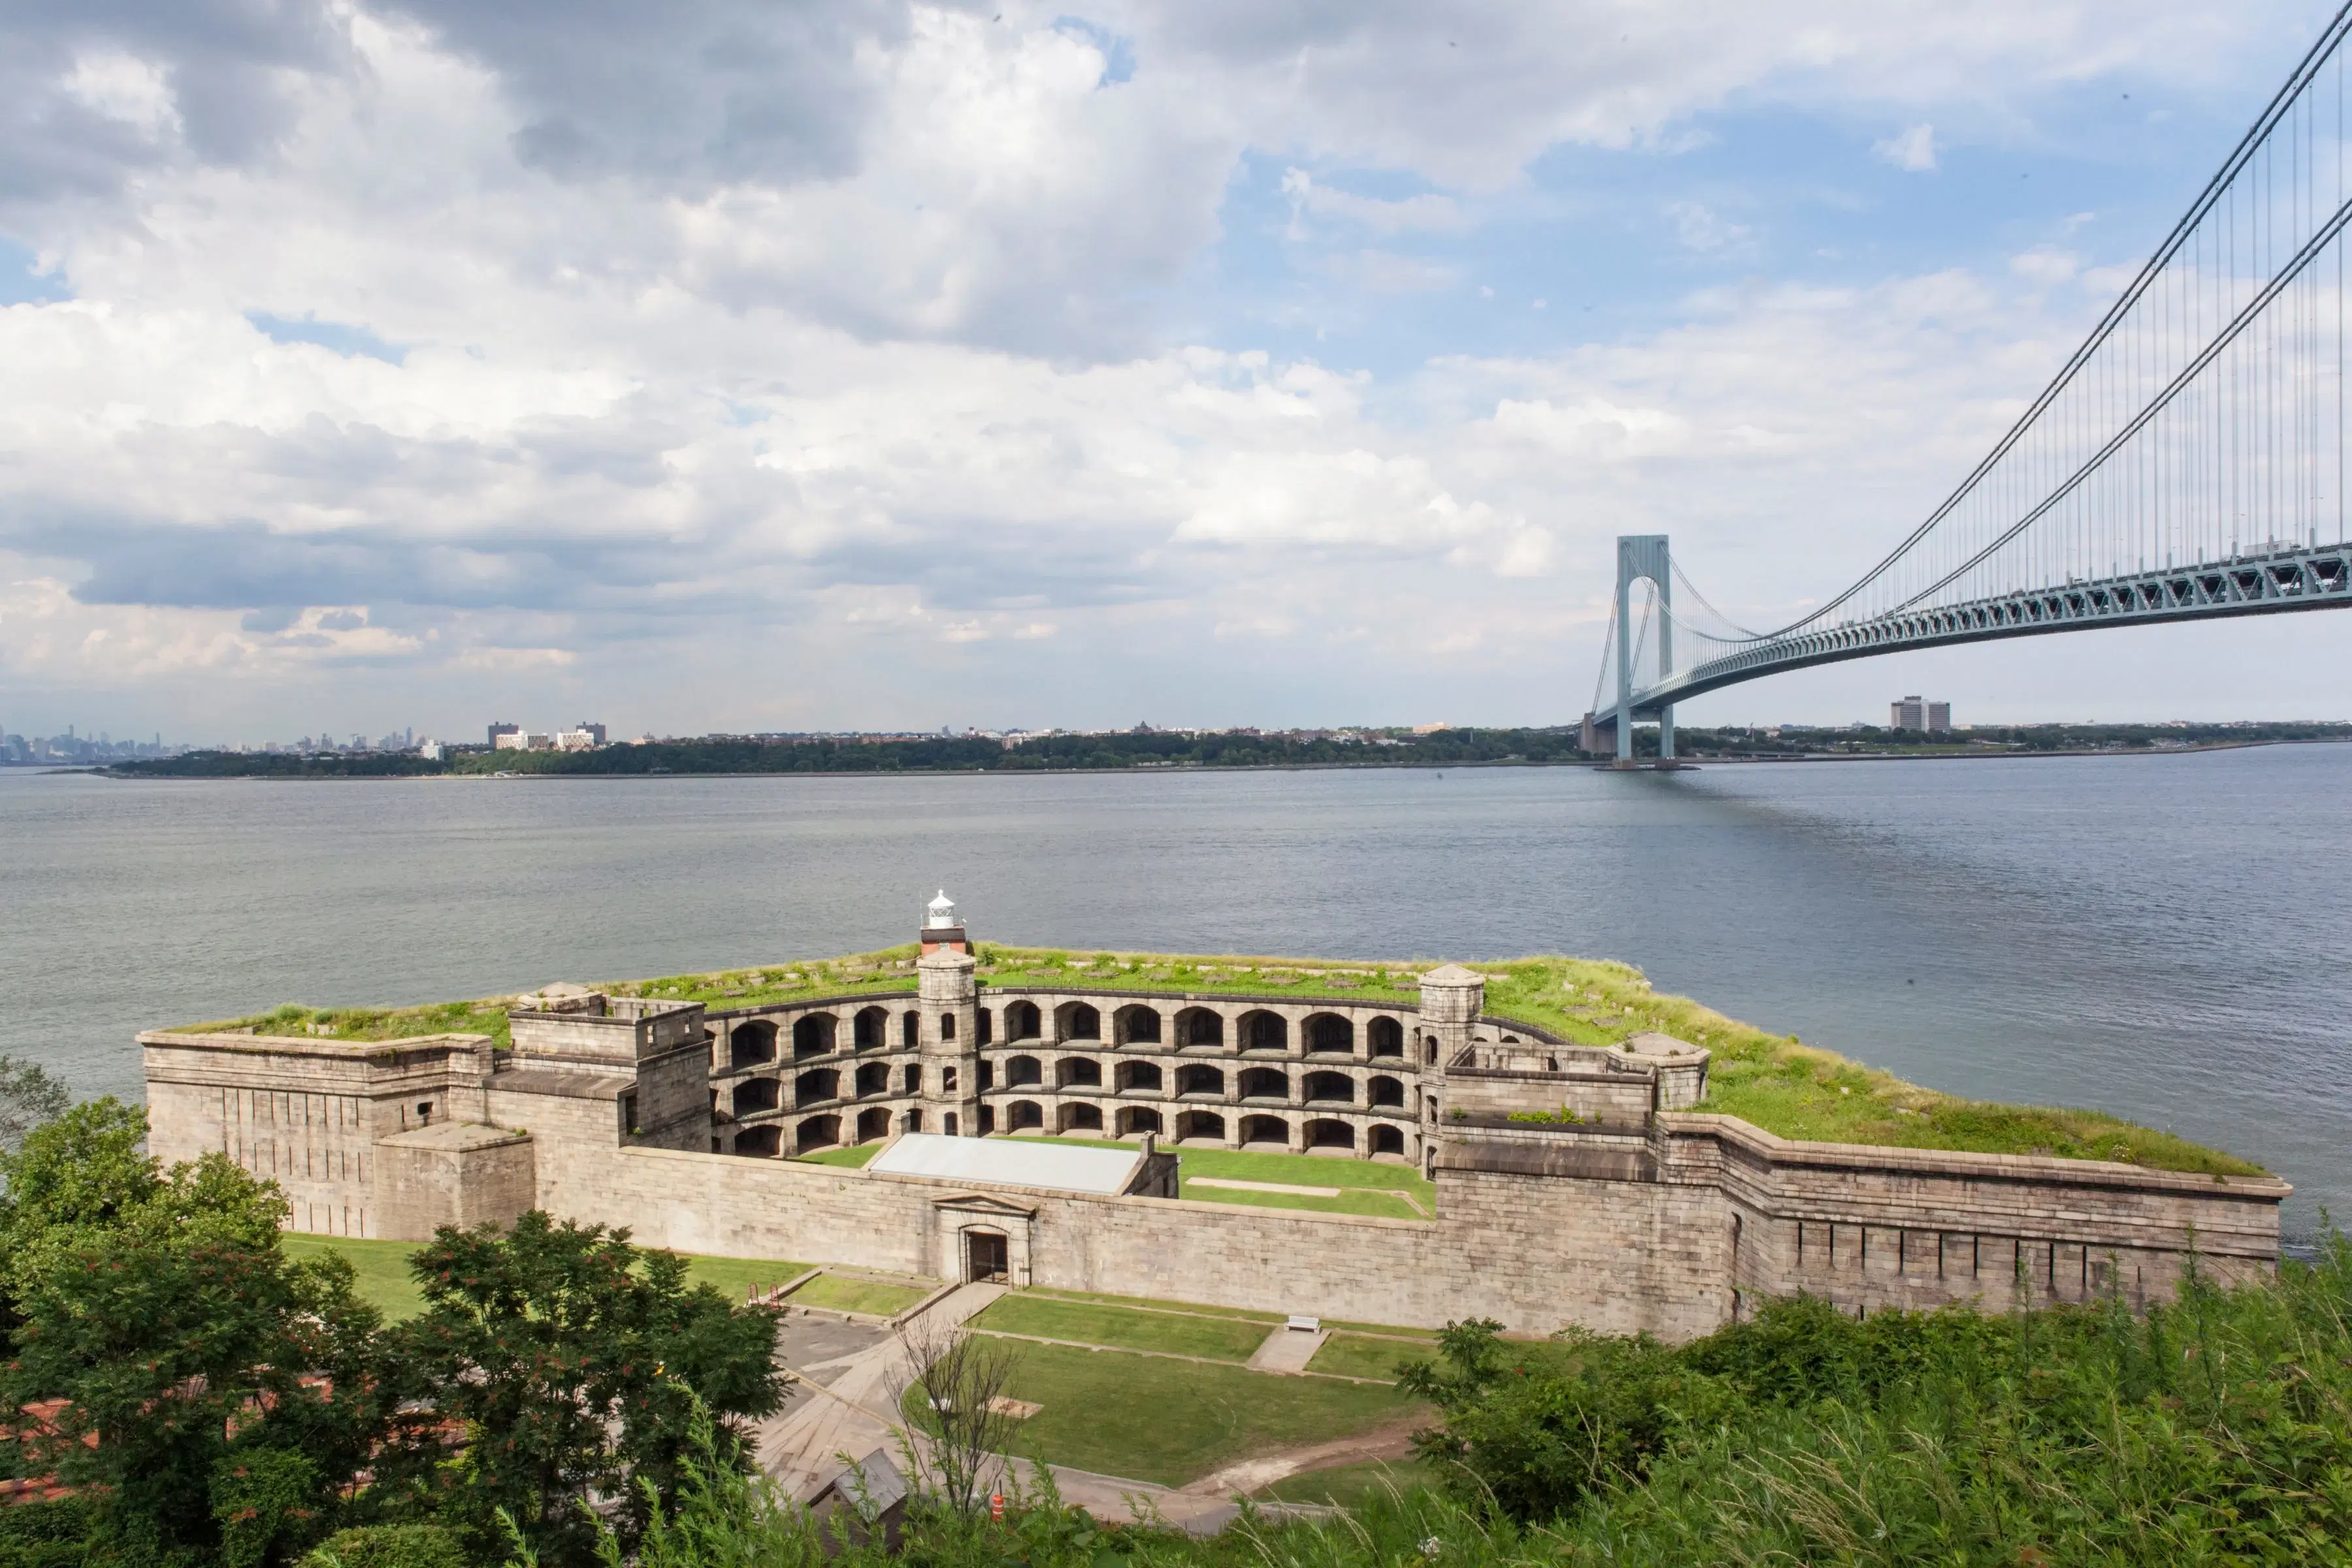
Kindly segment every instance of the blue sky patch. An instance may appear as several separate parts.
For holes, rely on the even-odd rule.
[[[321,346],[343,357],[370,357],[395,365],[404,363],[408,346],[391,344],[362,327],[320,320],[308,316],[299,319],[283,318],[262,310],[247,310],[245,319],[272,340],[281,343],[303,342]]]

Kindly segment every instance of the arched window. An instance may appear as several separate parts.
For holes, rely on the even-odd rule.
[[[1272,1146],[1278,1149],[1287,1149],[1290,1131],[1287,1122],[1284,1118],[1265,1115],[1251,1115],[1242,1119],[1242,1141],[1244,1146]]]
[[[1403,1033],[1401,1023],[1393,1017],[1377,1016],[1368,1024],[1367,1034],[1370,1055],[1374,1058],[1401,1058],[1404,1054]]]
[[[1056,1065],[1056,1087],[1065,1089],[1076,1087],[1099,1088],[1103,1081],[1100,1063],[1082,1057],[1061,1059]]]
[[[730,1097],[733,1114],[738,1117],[772,1111],[778,1108],[781,1086],[775,1079],[753,1079],[738,1085]]]
[[[1281,1070],[1268,1068],[1255,1068],[1243,1071],[1240,1081],[1241,1095],[1244,1100],[1258,1099],[1288,1100],[1288,1076]]]
[[[1394,1125],[1382,1123],[1372,1126],[1370,1130],[1370,1152],[1375,1155],[1404,1155],[1404,1132]]]
[[[910,1095],[920,1093],[921,1089],[921,1067],[918,1064],[909,1064],[903,1067],[901,1093]]]
[[[834,1047],[837,1019],[830,1014],[810,1014],[794,1022],[793,1036],[794,1058],[829,1053]]]
[[[1148,1061],[1128,1061],[1118,1063],[1116,1077],[1116,1088],[1120,1092],[1159,1092],[1163,1087],[1162,1068],[1158,1065]]]
[[[1182,1047],[1222,1047],[1224,1039],[1224,1022],[1221,1015],[1210,1009],[1195,1007],[1183,1010],[1177,1016],[1178,1043]]]
[[[1027,1100],[1016,1100],[1007,1108],[1009,1127],[1011,1131],[1042,1130],[1044,1122],[1043,1109],[1037,1102]]]
[[[1121,1108],[1118,1112],[1116,1131],[1121,1137],[1139,1136],[1145,1132],[1160,1133],[1165,1131],[1160,1112],[1149,1107],[1131,1106]]]
[[[917,1048],[920,1043],[919,1013],[908,1010],[901,1016],[901,1048]]]
[[[1371,1078],[1369,1082],[1370,1102],[1372,1106],[1403,1108],[1406,1103],[1403,1083],[1396,1078],[1381,1075]]]
[[[1307,1147],[1353,1150],[1356,1146],[1355,1130],[1350,1124],[1338,1120],[1320,1119],[1308,1121],[1305,1129]]]
[[[1178,1115],[1176,1138],[1181,1142],[1195,1141],[1223,1142],[1226,1133],[1225,1119],[1218,1113],[1203,1110],[1187,1110]]]
[[[1086,1003],[1069,1003],[1059,1009],[1057,1023],[1061,1038],[1067,1040],[1098,1040],[1101,1037],[1101,1023],[1099,1010]]]
[[[877,1005],[860,1009],[853,1017],[853,1047],[860,1051],[880,1048],[887,1043],[887,1012]]]
[[[1335,1072],[1316,1072],[1307,1075],[1304,1087],[1306,1099],[1310,1101],[1352,1104],[1355,1100],[1354,1083],[1347,1074]]]
[[[1178,1077],[1178,1091],[1181,1096],[1202,1095],[1222,1099],[1225,1091],[1225,1075],[1220,1068],[1204,1065],[1194,1064],[1181,1067]]]
[[[1084,1103],[1063,1104],[1059,1109],[1059,1131],[1065,1133],[1103,1131],[1103,1113],[1098,1106]]]
[[[1013,1041],[1034,1039],[1041,1037],[1041,1016],[1039,1008],[1032,1002],[1015,1001],[1004,1009],[1007,1039]]]
[[[951,1012],[940,1015],[940,1037],[942,1041],[953,1041],[956,1037],[956,1017]]]
[[[1278,1015],[1264,1010],[1244,1015],[1240,1022],[1242,1049],[1254,1051],[1287,1050],[1289,1038],[1288,1024]]]
[[[836,1144],[840,1142],[840,1118],[836,1115],[810,1117],[799,1124],[795,1136],[795,1151],[803,1152]]]
[[[732,1147],[732,1153],[751,1157],[774,1157],[780,1152],[782,1131],[777,1125],[770,1124],[743,1130],[736,1135]]]
[[[863,1142],[887,1138],[889,1134],[889,1113],[887,1109],[877,1107],[860,1112],[856,1123],[856,1134],[858,1142]]]
[[[762,1019],[739,1021],[730,1037],[730,1068],[735,1071],[772,1062],[776,1055],[777,1027],[773,1022]]]
[[[1161,1042],[1161,1016],[1155,1008],[1140,1005],[1129,1005],[1118,1010],[1114,1016],[1116,1044],[1157,1044]]]
[[[1038,1058],[1023,1055],[1011,1058],[1004,1062],[1006,1087],[1013,1088],[1039,1085],[1043,1082],[1041,1067]]]
[[[1354,1050],[1354,1026],[1348,1018],[1333,1014],[1320,1014],[1309,1016],[1304,1026],[1307,1049],[1312,1053],[1353,1055]]]
[[[882,1062],[867,1062],[856,1068],[855,1091],[859,1098],[887,1093],[888,1086],[888,1066]]]
[[[839,1092],[839,1073],[832,1069],[819,1069],[801,1074],[795,1081],[794,1103],[796,1107],[805,1107],[836,1099]]]

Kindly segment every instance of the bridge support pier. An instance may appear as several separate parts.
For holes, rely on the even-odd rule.
[[[1661,535],[1619,536],[1616,596],[1618,689],[1615,765],[1622,769],[1634,767],[1633,707],[1635,649],[1632,618],[1632,588],[1636,582],[1648,579],[1658,595],[1658,668],[1662,675],[1672,668],[1671,572],[1668,536]],[[1660,763],[1671,763],[1675,752],[1672,707],[1661,709]]]

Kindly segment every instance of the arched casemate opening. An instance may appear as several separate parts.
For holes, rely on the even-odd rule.
[[[1221,1048],[1224,1040],[1224,1022],[1222,1016],[1208,1008],[1194,1007],[1182,1010],[1176,1016],[1177,1041],[1180,1047],[1213,1047]]]
[[[983,1008],[978,1011],[976,1031],[977,1044],[984,1046],[992,1042],[995,1037],[993,1016],[991,1010]]]
[[[1374,1124],[1369,1131],[1369,1152],[1375,1155],[1403,1155],[1405,1152],[1404,1136],[1402,1130],[1391,1124]]]
[[[1369,1080],[1370,1104],[1375,1107],[1386,1107],[1403,1108],[1406,1104],[1404,1087],[1401,1079],[1382,1075],[1373,1077]]]
[[[829,1053],[834,1049],[837,1019],[830,1014],[810,1014],[794,1022],[793,1033],[793,1055],[797,1058]]]
[[[855,1080],[855,1092],[859,1098],[887,1093],[889,1068],[886,1062],[867,1062],[857,1067]]]
[[[756,1019],[738,1022],[730,1037],[730,1066],[732,1070],[740,1070],[772,1062],[775,1059],[778,1032],[776,1025],[772,1021]]]
[[[856,1123],[857,1141],[862,1143],[889,1137],[890,1114],[887,1109],[877,1107],[860,1112]]]
[[[1368,1023],[1366,1031],[1370,1055],[1374,1058],[1402,1058],[1404,1053],[1403,1031],[1401,1023],[1393,1017],[1376,1016]]]
[[[741,1130],[737,1135],[732,1145],[732,1152],[738,1155],[772,1158],[780,1153],[782,1129],[773,1124]]]
[[[1101,1108],[1091,1104],[1076,1103],[1059,1106],[1059,1124],[1057,1131],[1063,1133],[1087,1131],[1101,1131],[1104,1124]]]
[[[1041,1013],[1035,1004],[1025,1001],[1015,1001],[1003,1008],[1006,1040],[1013,1041],[1038,1039],[1041,1033]]]
[[[1223,1142],[1226,1134],[1225,1119],[1218,1113],[1202,1110],[1188,1110],[1179,1114],[1176,1124],[1176,1139],[1180,1142]]]
[[[983,1135],[994,1132],[996,1129],[995,1107],[984,1104],[980,1107],[978,1115],[980,1131]]]
[[[994,1065],[984,1058],[977,1062],[978,1087],[981,1091],[984,1092],[995,1088]]]
[[[1115,1088],[1119,1092],[1144,1091],[1156,1092],[1161,1090],[1164,1081],[1162,1068],[1157,1064],[1147,1061],[1129,1061],[1118,1064],[1115,1076]]]
[[[731,1106],[733,1114],[739,1118],[776,1110],[779,1104],[781,1086],[777,1079],[754,1079],[738,1085],[732,1092]]]
[[[1312,1053],[1354,1055],[1355,1027],[1347,1017],[1327,1013],[1312,1016],[1305,1021],[1304,1030],[1307,1050]]]
[[[1030,1056],[1023,1055],[1011,1058],[1004,1062],[1005,1086],[1013,1088],[1041,1085],[1043,1080],[1039,1058]]]
[[[1101,1064],[1087,1058],[1063,1058],[1056,1065],[1056,1087],[1065,1089],[1080,1087],[1099,1088],[1102,1082]]]
[[[1180,1096],[1205,1095],[1222,1099],[1225,1091],[1225,1075],[1221,1069],[1206,1065],[1193,1064],[1181,1067],[1178,1071],[1178,1092]]]
[[[1036,1101],[1018,1100],[1008,1106],[1007,1125],[1009,1131],[1042,1130],[1045,1121],[1042,1108]]]
[[[918,1064],[906,1064],[902,1070],[902,1093],[910,1095],[921,1092],[921,1067]]]
[[[924,1118],[922,1110],[919,1109],[910,1109],[902,1113],[900,1120],[900,1128],[901,1131],[919,1132],[924,1131]]]
[[[1242,1143],[1246,1147],[1255,1146],[1285,1149],[1288,1148],[1289,1130],[1287,1121],[1283,1118],[1265,1115],[1244,1116],[1241,1124]]]
[[[1438,1062],[1439,1042],[1434,1035],[1424,1037],[1424,1065],[1434,1065]]]
[[[1310,1149],[1341,1149],[1352,1151],[1356,1148],[1356,1135],[1354,1128],[1345,1121],[1328,1119],[1318,1119],[1307,1122],[1305,1129],[1307,1147]]]
[[[952,1013],[943,1013],[938,1017],[940,1036],[942,1041],[953,1041],[956,1037],[956,1016]]]
[[[840,1141],[840,1118],[836,1115],[824,1115],[808,1118],[800,1123],[795,1133],[795,1152],[803,1152],[837,1144]]]
[[[1116,1131],[1120,1137],[1139,1136],[1145,1132],[1160,1133],[1165,1131],[1160,1111],[1146,1107],[1123,1107],[1118,1112]]]
[[[1162,1038],[1161,1015],[1155,1009],[1148,1006],[1131,1005],[1118,1010],[1113,1016],[1115,1043],[1119,1045],[1160,1043]]]
[[[1355,1100],[1355,1087],[1352,1079],[1344,1073],[1325,1071],[1307,1074],[1305,1082],[1305,1098],[1309,1101],[1353,1104]]]
[[[1239,1021],[1241,1048],[1244,1050],[1287,1050],[1289,1040],[1288,1023],[1278,1015],[1262,1010],[1244,1014]]]
[[[853,1017],[853,1047],[860,1051],[882,1048],[887,1044],[887,1011],[876,1005],[860,1010]]]
[[[1287,1100],[1289,1084],[1288,1075],[1278,1069],[1267,1068],[1255,1068],[1244,1070],[1240,1079],[1240,1093],[1244,1100],[1258,1099]]]
[[[834,1069],[820,1069],[800,1074],[794,1084],[794,1103],[796,1107],[805,1107],[838,1098],[840,1075]]]
[[[1056,1011],[1057,1036],[1065,1040],[1099,1040],[1101,1037],[1101,1016],[1097,1008],[1086,1003],[1075,1002],[1062,1005]]]
[[[920,1043],[920,1016],[919,1012],[908,1011],[901,1015],[901,1047],[910,1049],[919,1047]]]

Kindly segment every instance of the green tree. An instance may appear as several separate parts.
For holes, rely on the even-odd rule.
[[[388,1384],[378,1359],[380,1318],[353,1293],[351,1266],[339,1258],[293,1264],[277,1247],[279,1194],[215,1154],[164,1171],[135,1149],[143,1122],[135,1110],[100,1100],[36,1131],[5,1165],[10,1186],[0,1221],[15,1325],[13,1358],[0,1371],[0,1395],[11,1407],[39,1406],[40,1419],[23,1427],[24,1464],[87,1491],[103,1532],[134,1561],[218,1560],[236,1568],[268,1568],[324,1531],[337,1507],[337,1489],[364,1465],[383,1426]]]
[[[684,1261],[674,1254],[634,1247],[626,1231],[555,1222],[533,1210],[508,1231],[444,1227],[411,1264],[427,1301],[425,1311],[394,1331],[396,1354],[434,1419],[410,1427],[380,1472],[459,1533],[471,1552],[486,1558],[508,1549],[502,1510],[542,1563],[584,1566],[596,1561],[598,1527],[586,1504],[591,1494],[625,1501],[616,1529],[633,1549],[652,1499],[673,1500],[699,1401],[724,1424],[767,1414],[779,1405],[782,1386],[772,1361],[777,1317],[767,1308],[736,1308],[710,1287],[688,1288]],[[451,1456],[452,1424],[462,1432],[462,1455]],[[727,1428],[730,1456],[739,1434]]]
[[[71,1103],[70,1094],[65,1085],[38,1065],[0,1054],[0,1148],[15,1149],[33,1129],[63,1114]]]

